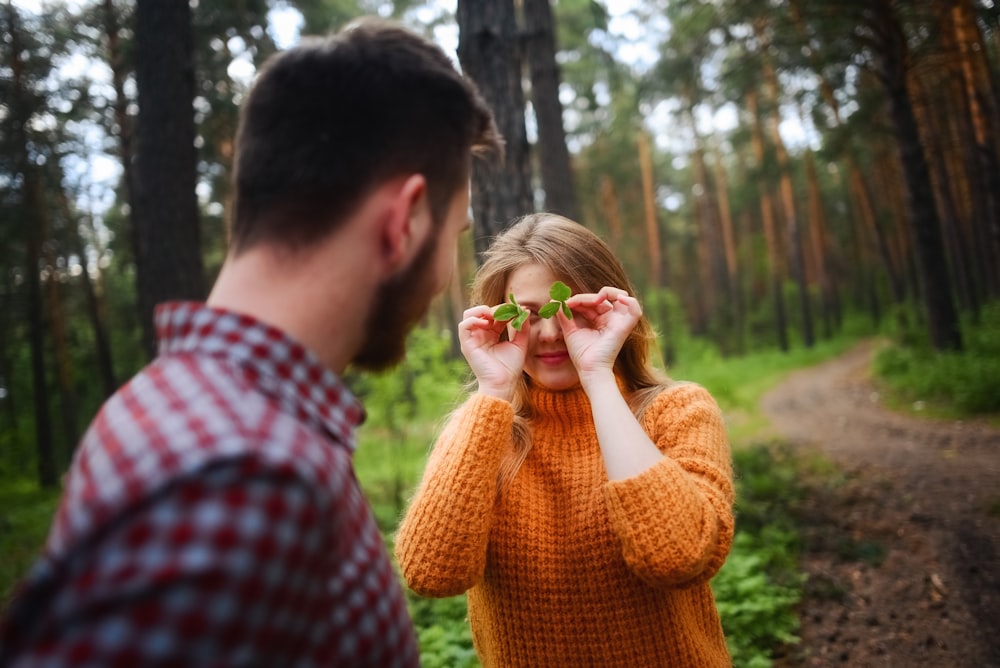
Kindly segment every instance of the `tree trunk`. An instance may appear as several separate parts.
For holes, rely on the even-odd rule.
[[[765,183],[760,186],[760,203],[763,228],[767,249],[769,268],[769,276],[775,309],[775,326],[779,346],[782,351],[788,351],[789,347],[783,288],[783,269],[778,250],[774,209],[769,186]],[[758,168],[762,177],[765,172],[765,156],[757,93],[752,90],[747,93],[747,107],[751,117],[751,140]]]
[[[458,56],[465,73],[474,81],[493,112],[497,127],[505,142],[505,158],[502,164],[476,160],[473,169],[471,204],[474,221],[475,248],[479,261],[492,240],[516,218],[534,210],[531,187],[529,149],[524,122],[524,98],[521,83],[521,65],[513,0],[482,2],[478,0],[459,0],[456,13],[459,30]]]
[[[809,207],[809,235],[817,282],[820,287],[821,306],[824,337],[828,338],[832,337],[835,323],[840,319],[836,311],[840,302],[836,294],[836,288],[828,268],[827,257],[829,253],[828,230],[822,199],[822,193],[818,179],[813,152],[807,149],[804,154]]]
[[[694,172],[695,185],[700,186],[700,193],[696,188],[695,199],[698,204],[697,229],[701,259],[700,264],[701,286],[700,295],[710,319],[709,327],[723,355],[730,355],[735,348],[736,329],[726,256],[724,239],[714,184],[709,176],[702,139],[697,130],[693,107],[689,106],[687,110],[688,121],[694,136],[694,149],[691,156]]]
[[[957,282],[959,297],[967,309],[975,315],[979,312],[978,298],[969,273],[970,263],[964,252],[959,233],[962,216],[950,185],[957,183],[968,200],[968,183],[963,169],[955,170],[949,169],[949,147],[944,144],[949,132],[943,128],[933,112],[928,91],[918,72],[910,70],[908,80],[908,88],[921,141],[930,159],[928,167],[942,226],[942,232],[953,275]],[[946,88],[948,82],[937,82]],[[957,115],[949,112],[948,116],[953,118]]]
[[[852,247],[852,254],[856,261],[856,265],[850,273],[850,287],[854,303],[868,310],[872,320],[872,326],[877,328],[881,320],[881,310],[878,299],[877,278],[874,268],[875,260],[871,245],[864,240],[864,229],[852,224],[848,229],[849,240]],[[864,215],[859,209],[859,200],[854,197],[847,197],[856,219]],[[853,184],[845,183],[845,187],[851,188]]]
[[[713,168],[715,179],[715,188],[721,224],[728,285],[728,295],[732,305],[735,352],[740,355],[745,352],[745,334],[743,297],[739,277],[739,266],[736,241],[728,190],[728,181],[721,153],[716,145],[713,151]]]
[[[47,296],[46,303],[49,315],[49,323],[56,361],[56,377],[60,400],[61,423],[67,452],[74,453],[79,437],[79,430],[77,416],[78,404],[77,395],[74,385],[66,322],[66,318],[61,291],[59,272],[56,259],[52,250],[48,209],[42,208],[38,213],[46,278],[45,285]]]
[[[868,239],[868,243],[876,250],[889,284],[890,294],[894,304],[903,304],[906,299],[906,290],[900,268],[894,264],[886,235],[878,221],[868,180],[864,177],[853,155],[849,153],[845,156],[851,199],[855,203],[856,217],[860,222],[863,233]]]
[[[106,317],[106,310],[102,305],[103,295],[99,295],[92,281],[87,265],[85,243],[78,229],[70,232],[74,246],[73,250],[79,257],[82,265],[81,280],[86,302],[87,314],[94,332],[95,342],[95,355],[104,398],[108,398],[115,392],[117,385],[114,373],[114,368]],[[62,209],[67,220],[71,219],[68,199],[63,191],[60,201]],[[88,218],[88,228],[93,230],[93,222]],[[98,264],[98,275],[102,272]],[[102,256],[99,248],[98,257]]]
[[[610,233],[610,244],[615,253],[620,253],[623,233],[623,227],[619,202],[614,182],[608,175],[604,174],[600,176],[600,207],[608,226]]]
[[[803,342],[806,347],[812,347],[815,342],[812,313],[805,273],[803,251],[800,229],[787,154],[783,142],[777,134],[777,125],[775,124],[776,143],[779,167],[782,171],[779,184],[783,208],[786,220],[786,232],[788,240],[788,254],[794,280],[797,286],[802,324]]]
[[[692,241],[694,248],[693,256],[688,255],[686,259],[694,259],[693,265],[684,270],[684,275],[691,278],[691,288],[688,292],[691,307],[690,330],[692,335],[712,339],[715,333],[711,328],[712,320],[711,313],[715,303],[714,288],[709,268],[710,264],[709,242],[703,228],[707,214],[704,199],[694,198],[694,220],[697,221]]]
[[[978,320],[979,305],[990,291],[994,272],[988,265],[990,245],[989,238],[991,201],[995,196],[989,192],[986,175],[982,171],[974,123],[972,103],[967,93],[964,53],[957,40],[963,34],[956,23],[958,18],[951,1],[939,0],[936,5],[937,19],[941,23],[940,36],[943,61],[938,80],[931,84],[930,90],[939,90],[946,108],[939,115],[939,126],[947,127],[947,141],[952,148],[947,152],[945,185],[951,187],[952,198],[960,214],[958,227],[954,232],[958,250],[964,260],[953,268],[967,274],[967,280],[962,287],[965,305],[972,310],[974,319]]]
[[[866,228],[881,257],[888,279],[893,302],[901,305],[905,300],[905,287],[898,267],[893,263],[885,233],[879,224],[869,182],[862,174],[856,155],[855,149],[849,145],[844,156],[848,174],[849,194],[856,209],[856,216]],[[808,55],[814,72],[819,79],[821,96],[833,114],[833,124],[836,129],[844,124],[839,104],[834,93],[834,88],[824,73],[824,66],[816,50],[811,47],[808,30],[800,9],[798,0],[791,0],[790,5],[791,14]]]
[[[29,106],[24,80],[24,63],[21,59],[22,51],[17,10],[9,3],[5,6],[11,58],[9,65],[11,73],[10,92],[8,102],[11,114],[18,119],[11,142],[18,171],[22,176],[21,202],[23,209],[26,247],[25,266],[25,279],[27,286],[27,313],[32,380],[38,481],[41,487],[55,487],[58,481],[53,435],[49,413],[49,399],[45,358],[43,308],[41,289],[40,266],[42,250],[42,211],[46,204],[38,168],[31,160],[26,129],[33,113]]]
[[[144,349],[150,357],[155,356],[154,308],[159,303],[174,299],[204,299],[205,292],[200,242],[199,210],[195,191],[197,161],[193,107],[194,89],[193,43],[190,5],[184,2],[162,2],[158,0],[138,0],[136,7],[137,84],[139,97],[138,145],[136,168],[138,194],[133,236]]]
[[[879,223],[869,180],[863,174],[854,155],[851,151],[846,157],[851,192],[858,205],[859,218],[880,258],[888,281],[893,304],[903,304],[907,298],[901,267],[894,263],[885,231]]]
[[[12,354],[9,343],[10,329],[10,321],[7,316],[20,316],[10,313],[9,299],[0,299],[0,313],[4,319],[0,323],[0,388],[3,394],[0,398],[0,405],[4,409],[0,416],[6,419],[7,425],[0,427],[0,433],[5,433],[9,435],[6,442],[10,449],[0,451],[0,459],[10,458],[11,453],[19,451],[21,443],[18,425],[20,420],[18,410],[20,397],[17,396],[12,386],[13,369]],[[4,288],[9,296],[13,276],[12,272],[7,272]]]
[[[474,267],[467,267],[467,263],[474,264],[471,255],[460,251],[461,247],[456,252],[457,256],[455,261],[453,273],[448,287],[447,298],[449,313],[448,329],[450,333],[450,354],[455,359],[463,359],[456,325],[463,319],[464,310],[468,304],[468,276],[474,271]]]
[[[580,221],[580,212],[572,168],[563,125],[563,109],[559,96],[561,78],[556,58],[556,42],[552,11],[549,0],[523,0],[525,53],[529,67],[532,102],[538,131],[537,155],[545,197],[545,209]]]
[[[136,262],[138,246],[137,231],[143,225],[139,218],[138,187],[136,181],[134,138],[135,129],[128,111],[129,101],[125,92],[125,82],[128,77],[124,50],[121,43],[119,15],[112,0],[103,0],[102,11],[108,51],[107,56],[115,96],[113,102],[114,117],[117,133],[109,132],[112,136],[117,136],[119,156],[123,171],[122,182],[125,200],[128,204],[128,218],[130,223],[127,227],[130,244]],[[98,339],[98,358],[106,396],[110,396],[117,386],[110,354],[110,338],[104,332],[105,344]],[[106,323],[103,290],[94,291],[96,309],[91,316],[96,336],[99,329],[103,329],[100,323]],[[145,298],[137,293],[138,310],[141,323],[143,310],[140,300]],[[143,338],[143,349],[149,354],[149,343]],[[102,351],[103,345],[107,345],[107,359]],[[94,230],[91,219],[90,228]],[[88,305],[90,297],[88,292]]]
[[[932,346],[938,350],[958,350],[963,347],[957,312],[954,305],[949,274],[944,253],[940,224],[936,212],[931,181],[906,83],[906,71],[909,55],[904,33],[895,16],[889,0],[880,0],[872,6],[872,15],[877,33],[884,37],[880,54],[882,78],[887,90],[892,121],[906,183],[909,222],[913,236]]]
[[[889,239],[894,264],[897,268],[906,294],[917,306],[915,314],[918,325],[927,325],[923,309],[919,307],[923,300],[922,281],[916,259],[916,251],[909,219],[909,209],[906,179],[899,157],[897,143],[893,141],[892,150],[876,159],[873,166],[874,186],[886,202],[895,231],[894,237]],[[909,309],[897,308],[894,313],[898,324],[903,327],[909,326]]]
[[[131,237],[133,252],[136,248],[135,230],[139,228],[136,175],[134,165],[134,126],[128,112],[129,101],[125,92],[125,82],[128,77],[124,51],[121,44],[120,33],[119,16],[112,0],[104,0],[102,9],[108,50],[108,64],[112,74],[112,83],[115,94],[113,105],[119,150],[119,156],[123,170],[122,183],[124,187],[125,199],[129,206],[129,218],[131,222]]]
[[[978,224],[980,247],[984,254],[989,294],[993,297],[1000,296],[1000,262],[995,261],[1000,255],[1000,163],[997,132],[1000,128],[1000,115],[993,86],[993,78],[982,37],[976,22],[974,9],[971,0],[960,0],[954,4],[952,11],[955,40],[960,56],[962,77],[974,131],[980,174],[984,187],[979,194],[982,214]]]
[[[650,271],[649,276],[649,286],[655,296],[656,308],[656,319],[664,335],[659,338],[662,345],[661,352],[664,364],[671,365],[676,357],[670,335],[670,316],[665,287],[667,273],[664,262],[655,194],[652,159],[648,136],[641,129],[637,135],[638,160],[640,168],[642,185],[646,239],[649,250]]]
[[[35,167],[26,164],[24,169],[25,209],[31,219],[31,228],[28,233],[28,249],[26,267],[28,321],[31,357],[38,481],[41,487],[56,487],[58,480],[54,442],[49,411],[49,396],[45,358],[43,310],[40,274],[41,249],[42,245],[41,230],[37,216],[44,203],[40,180]]]
[[[662,254],[654,189],[652,162],[648,138],[644,132],[640,131],[637,136],[638,156],[641,172],[643,195],[646,238],[649,254],[649,280],[652,287],[657,288],[663,287],[663,279]]]
[[[788,257],[792,275],[798,290],[802,327],[803,341],[806,347],[812,347],[815,342],[814,337],[812,313],[804,270],[803,252],[796,205],[787,150],[780,133],[779,95],[777,77],[774,67],[767,55],[767,42],[763,41],[764,33],[759,21],[756,25],[758,36],[766,46],[761,50],[764,55],[764,76],[770,112],[768,125],[772,143],[775,149],[779,176],[779,188],[782,206],[785,216],[786,233],[788,242]]]

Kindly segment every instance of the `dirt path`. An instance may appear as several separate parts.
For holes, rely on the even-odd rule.
[[[801,611],[803,643],[778,662],[784,666],[938,666],[950,668],[1000,667],[1000,431],[982,422],[930,421],[894,413],[883,407],[867,371],[875,345],[868,341],[832,362],[797,372],[763,398],[761,406],[779,435],[802,450],[818,449],[842,470],[835,483],[807,480],[811,494],[801,512],[806,534],[804,566],[809,576]]]

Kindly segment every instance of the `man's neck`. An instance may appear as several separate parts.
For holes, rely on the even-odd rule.
[[[246,314],[286,332],[319,357],[323,364],[340,375],[360,348],[374,289],[373,282],[366,282],[358,255],[340,251],[328,244],[320,244],[320,248],[299,252],[279,251],[269,246],[254,247],[227,259],[207,300],[208,305]]]

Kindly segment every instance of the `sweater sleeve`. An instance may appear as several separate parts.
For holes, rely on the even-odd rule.
[[[436,443],[427,464],[422,481],[399,527],[395,542],[395,551],[404,579],[412,590],[423,596],[442,597],[457,595],[467,590],[477,582],[484,572],[487,546],[496,498],[497,478],[502,457],[510,442],[514,416],[512,407],[508,402],[482,395],[473,395],[452,417]]]
[[[718,572],[730,550],[734,533],[732,462],[721,410],[709,393],[698,385],[685,383],[666,389],[647,410],[645,425],[650,437],[665,456],[651,468],[632,478],[609,482],[605,489],[605,497],[614,530],[619,537],[626,562],[636,575],[653,586],[684,586],[706,582]]]

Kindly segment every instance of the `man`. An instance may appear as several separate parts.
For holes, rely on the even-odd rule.
[[[364,412],[338,377],[349,364],[377,370],[401,359],[406,334],[451,276],[458,234],[467,227],[470,155],[483,149],[500,149],[491,115],[473,87],[434,44],[394,25],[363,20],[334,37],[297,46],[266,63],[243,106],[236,143],[231,250],[207,302],[161,304],[156,315],[161,354],[105,404],[80,445],[44,553],[21,587],[0,630],[0,665],[9,666],[331,666],[417,666],[418,655],[405,601],[352,467],[353,433]]]

